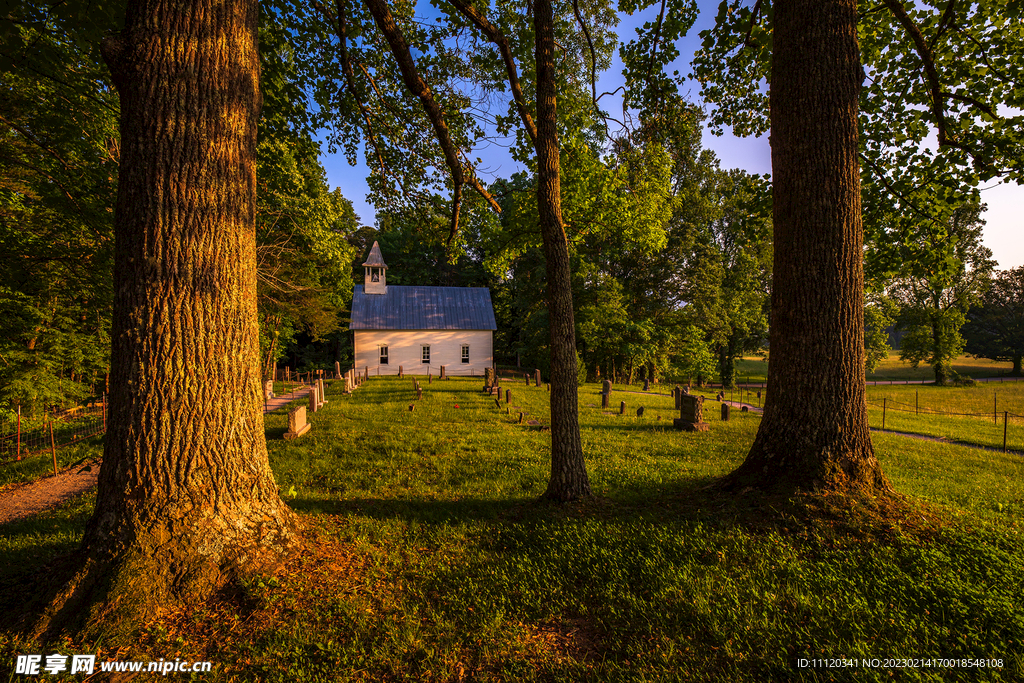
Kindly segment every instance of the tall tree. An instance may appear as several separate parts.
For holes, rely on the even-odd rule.
[[[260,571],[277,563],[292,540],[295,517],[280,499],[268,462],[260,406],[254,219],[256,128],[259,109],[258,10],[255,0],[228,3],[215,0],[135,0],[128,5],[124,30],[103,42],[103,53],[121,98],[121,163],[115,219],[116,254],[111,389],[108,428],[95,510],[82,541],[85,560],[70,588],[52,605],[51,626],[81,614],[83,606],[102,602],[133,620],[144,616],[162,604],[201,598],[236,573]]]
[[[1013,365],[1011,374],[1017,376],[1022,375],[1022,359],[1024,355],[1024,265],[1010,270],[997,272],[988,290],[982,295],[980,304],[970,310],[964,332],[967,352],[975,356],[1000,361],[1010,361]]]
[[[730,477],[738,484],[765,487],[841,490],[875,495],[890,488],[873,453],[867,419],[864,377],[863,281],[858,134],[858,100],[862,76],[857,35],[857,1],[780,0],[775,2],[770,102],[772,145],[774,252],[768,394],[760,427],[746,460]]]
[[[933,367],[936,384],[942,385],[955,376],[950,365],[963,351],[965,342],[960,331],[965,322],[968,310],[980,301],[980,297],[988,287],[992,271],[996,264],[991,258],[992,252],[981,244],[984,205],[968,202],[954,211],[944,232],[926,231],[923,243],[916,245],[916,257],[911,258],[904,274],[894,279],[890,287],[891,296],[901,307],[900,324],[907,332],[902,336],[900,358],[912,362],[915,367],[923,360]]]
[[[874,184],[899,197],[908,186],[944,184],[962,188],[1002,173],[1019,179],[1022,139],[1017,118],[1000,117],[998,105],[1020,106],[1024,93],[1013,86],[1021,70],[1020,53],[1021,35],[1006,18],[1018,0],[994,0],[982,3],[926,2],[909,12],[898,0],[889,0],[858,15],[856,1],[814,3],[801,0],[725,0],[720,6],[716,28],[706,33],[694,63],[705,97],[719,105],[713,115],[716,126],[731,125],[738,134],[767,132],[771,115],[775,227],[769,405],[754,446],[734,479],[762,486],[830,487],[871,491],[888,489],[871,452],[861,385],[851,380],[864,364],[862,296],[862,228],[857,153],[862,152]],[[939,150],[930,150],[926,140],[932,129],[938,132]],[[859,63],[858,30],[864,42],[865,68]],[[865,145],[858,149],[858,123],[863,124]],[[819,178],[798,170],[821,169]]]

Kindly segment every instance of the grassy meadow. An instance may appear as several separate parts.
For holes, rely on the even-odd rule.
[[[714,402],[706,405],[707,433],[675,432],[670,396],[615,391],[610,411],[600,409],[599,385],[586,385],[580,392],[581,429],[594,498],[584,503],[556,505],[539,502],[549,470],[548,394],[545,388],[510,382],[511,403],[481,395],[481,378],[422,381],[423,399],[416,402],[411,379],[373,378],[349,397],[333,384],[325,408],[309,418],[314,428],[300,440],[285,442],[286,410],[266,416],[269,455],[282,495],[305,521],[306,547],[274,576],[252,577],[205,604],[166,612],[127,642],[63,642],[58,651],[99,653],[101,659],[189,659],[215,662],[203,681],[830,681],[947,680],[1015,681],[1024,679],[1024,461],[1018,456],[875,433],[875,450],[895,488],[911,503],[887,509],[869,501],[852,506],[820,496],[779,502],[750,491],[726,496],[707,486],[741,462],[757,430],[758,415],[736,411],[723,423]],[[0,610],[10,614],[50,559],[73,548],[91,509],[91,494],[36,518],[0,527]],[[1000,660],[996,668],[800,668],[797,661],[832,657]],[[0,659],[39,649],[9,631],[0,632]]]

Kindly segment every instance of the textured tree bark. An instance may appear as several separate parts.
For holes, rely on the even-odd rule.
[[[112,605],[121,617],[137,619],[166,604],[201,599],[237,573],[264,572],[277,563],[292,542],[295,517],[280,498],[268,461],[261,411],[254,216],[256,126],[260,107],[256,0],[139,0],[129,3],[124,32],[103,42],[103,51],[121,98],[121,162],[115,220],[115,294],[108,429],[95,509],[83,539],[84,565],[67,592],[52,603],[51,616],[56,623],[92,606],[94,619]]]
[[[774,10],[774,46],[770,101],[773,183],[774,255],[768,394],[760,429],[745,462],[727,480],[728,484],[778,490],[816,490],[872,493],[891,490],[873,453],[867,419],[864,378],[862,233],[858,155],[858,96],[862,75],[859,59],[856,0],[778,0]]]
[[[589,496],[591,492],[583,454],[578,415],[578,394],[574,318],[571,289],[571,276],[567,237],[564,230],[560,201],[560,159],[556,125],[556,81],[554,51],[553,10],[551,0],[534,0],[534,23],[536,39],[537,103],[537,136],[536,145],[538,168],[537,201],[546,263],[547,293],[550,332],[551,376],[551,394],[550,399],[552,448],[551,476],[544,497],[552,500],[567,501]]]

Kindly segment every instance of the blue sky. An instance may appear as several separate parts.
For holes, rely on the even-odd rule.
[[[1000,268],[1005,269],[1024,265],[1024,187],[1013,184],[990,184],[982,192],[982,199],[989,207],[983,216],[987,222],[984,232],[984,243],[992,250]],[[771,172],[770,148],[766,138],[737,138],[728,133],[718,138],[706,131],[703,137],[704,146],[716,152],[723,168],[741,168],[751,173],[764,174]],[[374,208],[367,198],[366,167],[361,163],[357,166],[349,166],[342,154],[327,155],[325,146],[321,159],[332,187],[340,187],[343,195],[352,201],[357,214],[365,225],[374,225]],[[698,0],[701,13],[695,25],[679,47],[681,54],[680,73],[689,73],[688,62],[699,43],[698,33],[713,24],[719,0]],[[474,155],[484,158],[484,171],[479,174],[486,178],[508,177],[520,168],[499,148],[493,147],[477,150]],[[612,91],[621,84],[620,65],[617,61],[601,79],[598,91]],[[618,29],[620,39],[628,41],[633,34],[632,28],[645,20],[639,17],[624,17]],[[695,84],[689,93],[691,101],[698,102],[698,89]],[[602,101],[602,106],[614,114],[617,107]]]

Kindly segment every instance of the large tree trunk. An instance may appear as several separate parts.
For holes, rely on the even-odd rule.
[[[534,0],[534,21],[536,40],[537,100],[537,136],[536,145],[538,172],[537,195],[539,218],[546,262],[547,292],[550,331],[551,389],[550,403],[552,451],[551,475],[545,497],[564,502],[591,494],[583,453],[579,424],[575,335],[568,242],[563,225],[560,201],[560,159],[556,125],[556,82],[554,52],[553,11],[551,0]]]
[[[862,76],[857,38],[857,0],[779,0],[774,7],[774,45],[770,100],[773,177],[774,258],[768,396],[760,429],[745,462],[731,476],[729,483],[776,490],[888,491],[889,487],[874,456],[867,421],[864,378],[862,234],[858,154],[858,93]]]
[[[102,49],[121,97],[121,158],[115,222],[116,262],[108,429],[95,509],[83,539],[84,567],[51,612],[58,622],[91,604],[116,605],[120,616],[138,620],[157,606],[201,599],[236,573],[267,571],[291,543],[295,517],[280,499],[268,461],[261,411],[254,216],[256,126],[260,107],[256,0],[135,1],[129,4],[124,32],[105,41]]]

